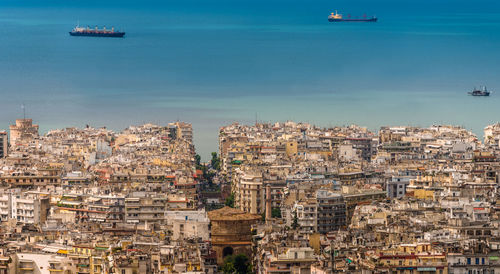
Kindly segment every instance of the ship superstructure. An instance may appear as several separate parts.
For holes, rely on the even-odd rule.
[[[333,22],[375,22],[377,21],[377,17],[373,16],[371,17],[367,17],[366,15],[362,15],[364,16],[360,18],[351,17],[349,14],[346,19],[343,15],[338,13],[337,11],[334,12],[332,12],[328,17],[328,21]]]
[[[486,86],[484,86],[480,89],[474,88],[473,91],[467,93],[470,95],[475,96],[489,96],[490,94],[491,93],[487,90]]]

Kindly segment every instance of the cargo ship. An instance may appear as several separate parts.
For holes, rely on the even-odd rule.
[[[125,34],[125,32],[119,31],[115,31],[114,27],[111,28],[111,30],[106,29],[106,27],[103,27],[103,29],[99,29],[97,26],[93,29],[92,29],[87,26],[86,28],[80,27],[78,24],[69,34],[72,36],[81,36],[102,37],[115,37],[122,38]]]
[[[349,14],[345,19],[342,14],[339,14],[336,10],[333,14],[333,11],[328,17],[328,21],[331,22],[377,22],[377,17],[374,16],[370,17],[370,18],[365,15],[362,16],[364,17],[358,18],[352,18]]]
[[[475,88],[474,87],[473,91],[467,93],[470,95],[475,96],[489,96],[490,94],[490,93],[485,86],[481,89],[483,90]]]

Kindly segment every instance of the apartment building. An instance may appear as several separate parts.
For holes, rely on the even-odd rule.
[[[165,221],[165,213],[168,200],[167,196],[160,195],[156,195],[149,193],[139,192],[135,192],[125,199],[125,219],[127,223],[161,223]]]
[[[14,219],[21,223],[30,224],[40,224],[46,221],[50,206],[48,193],[44,193],[28,192],[24,193],[20,192],[7,192],[0,195],[0,221],[6,221],[9,219]]]
[[[210,238],[209,231],[209,227],[210,221],[205,210],[201,210],[197,211],[165,211],[165,217],[167,224],[171,226],[172,234],[171,239],[176,241],[185,239],[196,238],[200,238],[205,241],[208,241]]]
[[[8,137],[7,132],[4,131],[0,131],[0,158],[4,158],[8,156]]]
[[[346,205],[344,199],[342,195],[325,189],[321,189],[316,192],[317,207],[317,224],[317,231],[324,234],[329,232],[338,230],[346,226]]]
[[[318,207],[315,199],[297,202],[296,202],[292,210],[297,218],[297,222],[302,233],[310,234],[311,233],[317,232],[318,226]]]
[[[263,179],[261,175],[257,174],[245,173],[240,177],[238,185],[239,191],[239,196],[236,201],[239,208],[244,211],[254,214],[262,214],[265,210],[265,188],[263,185]]]

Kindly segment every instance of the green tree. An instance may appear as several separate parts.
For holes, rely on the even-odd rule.
[[[234,208],[235,198],[234,193],[233,194],[232,192],[230,196],[226,198],[225,204],[226,206]]]
[[[293,229],[295,229],[299,227],[297,213],[295,210],[294,212],[292,226]]]
[[[238,255],[227,256],[224,262],[222,269],[225,274],[247,274],[252,273],[252,266],[249,259],[246,255],[242,254],[238,254]]]
[[[196,168],[199,169],[200,169],[201,163],[201,156],[197,154],[196,153],[195,158]]]
[[[216,152],[212,152],[211,155],[212,156],[211,163],[212,168],[217,169],[215,170],[220,170],[220,159],[217,154]]]
[[[236,273],[236,270],[234,266],[233,262],[227,261],[227,258],[226,260],[222,268],[223,273],[225,274]],[[231,257],[233,256],[229,256]]]
[[[271,212],[271,213],[272,218],[280,218],[282,217],[281,212],[282,211],[278,208],[273,208]]]
[[[212,187],[214,176],[215,178],[216,174],[214,171],[208,171],[204,176],[207,180],[210,186]]]

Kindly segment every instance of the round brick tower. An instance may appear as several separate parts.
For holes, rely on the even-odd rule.
[[[224,257],[231,255],[244,254],[251,258],[252,255],[251,244],[252,239],[251,226],[256,223],[261,219],[261,215],[252,214],[228,207],[218,209],[207,213],[211,223],[211,234],[212,246],[217,254],[217,264],[222,265],[224,261]]]

